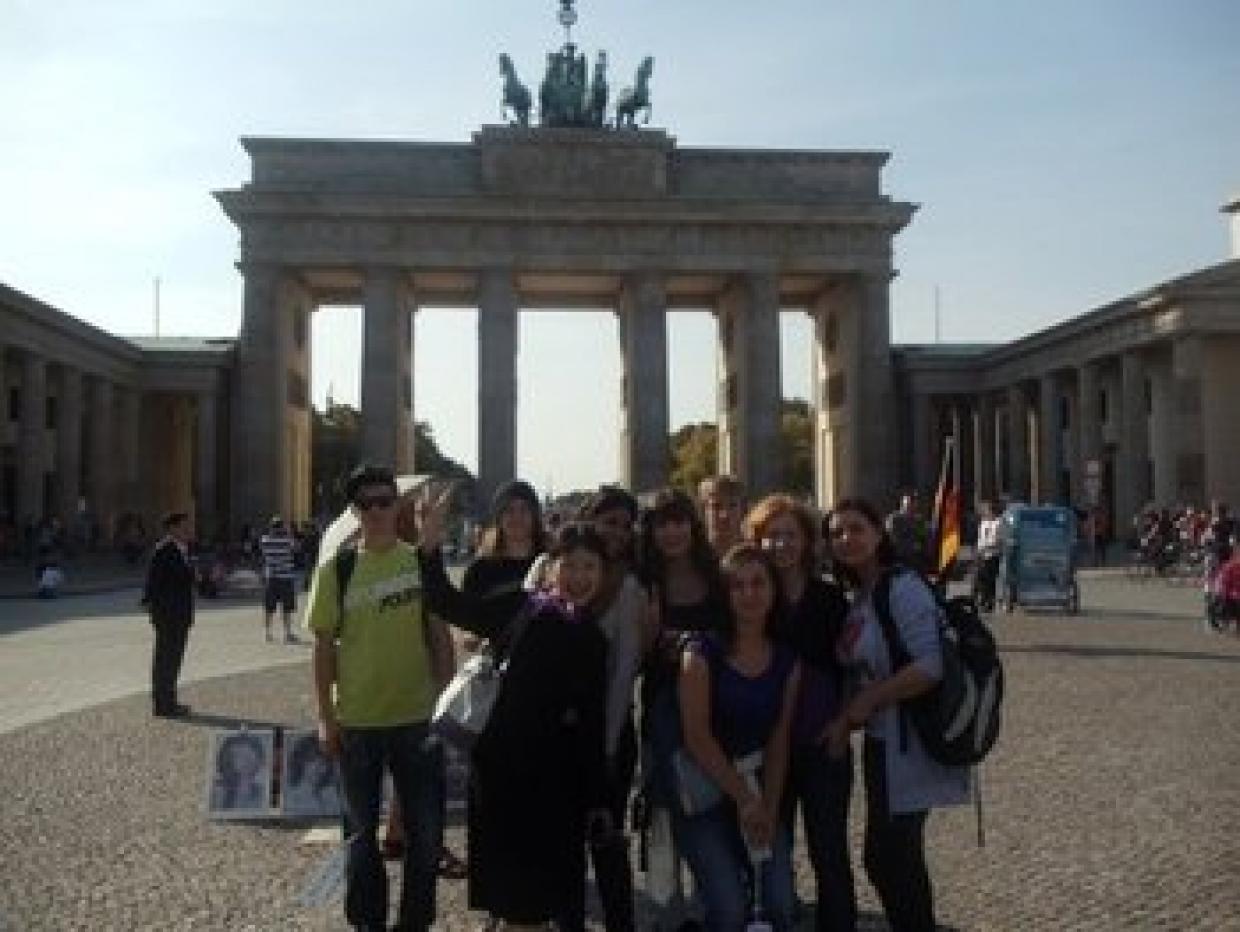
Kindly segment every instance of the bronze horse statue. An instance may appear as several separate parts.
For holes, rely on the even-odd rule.
[[[499,55],[500,72],[504,79],[504,84],[501,108],[501,119],[507,119],[510,110],[515,118],[511,124],[527,127],[529,123],[529,116],[532,100],[530,92],[519,79],[511,59],[507,52]]]
[[[637,128],[636,116],[639,111],[644,111],[643,123],[648,123],[651,116],[651,103],[649,91],[649,82],[653,68],[653,57],[646,56],[638,67],[634,86],[621,91],[616,100],[616,128]]]

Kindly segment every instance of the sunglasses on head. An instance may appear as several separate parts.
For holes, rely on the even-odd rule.
[[[395,502],[396,496],[392,494],[377,494],[379,495],[360,496],[354,501],[354,505],[360,510],[365,511],[374,508],[387,508],[392,506]]]

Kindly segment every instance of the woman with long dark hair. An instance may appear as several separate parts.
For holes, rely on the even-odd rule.
[[[743,521],[743,537],[769,554],[779,578],[787,609],[777,617],[770,637],[792,650],[801,663],[800,689],[793,721],[785,818],[791,827],[799,807],[816,886],[816,929],[849,932],[856,928],[856,901],[848,838],[848,814],[852,783],[852,757],[848,746],[836,757],[827,748],[827,727],[840,710],[846,673],[837,658],[836,645],[850,609],[841,585],[818,574],[818,519],[809,507],[782,493],[763,498],[750,511]]]
[[[928,756],[911,724],[901,716],[899,703],[930,691],[943,675],[939,637],[940,609],[934,595],[919,576],[898,566],[895,548],[876,509],[864,499],[850,498],[836,504],[827,525],[836,572],[853,591],[853,604],[840,644],[841,660],[852,667],[857,689],[829,728],[829,744],[841,754],[853,729],[864,729],[864,763],[867,811],[864,851],[864,865],[894,932],[929,932],[935,928],[932,888],[925,856],[925,823],[931,807],[964,803],[968,794],[968,769],[941,765]],[[888,587],[890,616],[912,662],[896,670],[874,604],[874,593],[879,585]]]
[[[649,594],[641,688],[642,716],[642,797],[647,837],[669,837],[675,794],[671,760],[681,741],[677,691],[683,638],[688,634],[725,630],[729,616],[717,559],[693,502],[684,492],[669,488],[659,491],[642,514],[639,553],[641,579]],[[647,887],[660,911],[663,924],[673,924],[685,911],[677,853],[670,837],[665,858],[659,856],[660,847],[654,844],[647,870]]]
[[[705,774],[723,792],[719,801],[699,812],[678,811],[674,821],[677,839],[704,901],[706,929],[740,932],[748,916],[746,889],[761,899],[753,905],[777,931],[793,927],[795,908],[791,855],[791,832],[780,814],[788,761],[789,739],[801,668],[792,649],[771,640],[772,627],[783,609],[778,574],[769,556],[753,543],[734,545],[724,558],[722,568],[728,592],[731,623],[725,631],[701,634],[687,641],[679,682],[679,699],[685,748]]]
[[[607,932],[630,932],[635,927],[632,872],[627,839],[623,830],[636,765],[637,743],[632,711],[634,685],[641,657],[641,635],[647,604],[644,591],[634,575],[635,528],[639,513],[637,501],[624,488],[604,486],[583,505],[579,518],[592,526],[607,547],[607,565],[597,602],[597,622],[607,641],[607,689],[606,736],[608,803],[614,831],[592,842],[590,850]]]

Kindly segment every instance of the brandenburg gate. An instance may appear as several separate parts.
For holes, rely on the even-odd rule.
[[[739,476],[754,495],[778,484],[781,382],[780,309],[804,309],[814,320],[812,362],[818,500],[828,503],[845,491],[886,498],[897,481],[889,313],[893,236],[909,222],[915,207],[884,195],[880,174],[889,156],[879,152],[759,150],[683,147],[663,131],[600,125],[598,116],[552,120],[544,81],[542,126],[528,126],[528,91],[512,125],[482,127],[469,143],[244,138],[253,169],[247,185],[215,195],[240,232],[244,301],[232,397],[232,519],[235,526],[273,512],[304,517],[310,510],[310,314],[321,305],[360,305],[364,310],[361,388],[362,456],[412,472],[413,345],[418,307],[466,306],[478,308],[478,470],[481,496],[516,473],[518,311],[524,308],[608,308],[618,313],[623,368],[619,481],[640,492],[665,484],[669,466],[667,312],[708,307],[717,316],[717,384],[720,470]]]

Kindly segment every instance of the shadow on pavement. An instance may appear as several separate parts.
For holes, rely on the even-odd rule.
[[[1223,654],[1136,647],[1039,644],[1031,645],[1008,645],[1000,647],[1000,653],[1054,654],[1087,658],[1099,658],[1103,659],[1141,657],[1195,661],[1214,661],[1226,663],[1240,663],[1240,654]]]

